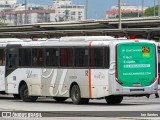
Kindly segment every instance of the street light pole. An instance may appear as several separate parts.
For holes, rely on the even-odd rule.
[[[160,16],[160,0],[158,0],[158,16]]]
[[[66,8],[65,17],[65,21],[69,20],[68,19],[68,15],[67,6],[67,2],[66,4]]]
[[[122,17],[121,14],[121,6],[122,0],[118,0],[118,4],[119,12],[119,29],[122,29],[121,18]]]
[[[27,24],[27,0],[25,0],[25,24]]]
[[[88,0],[86,0],[86,21],[88,18]]]
[[[142,16],[144,12],[144,0],[142,0]]]
[[[154,16],[156,16],[156,11],[155,13],[156,9],[156,1],[154,0]]]

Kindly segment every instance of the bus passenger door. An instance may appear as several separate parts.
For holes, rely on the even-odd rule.
[[[1,49],[0,50],[0,92],[3,91],[5,91],[5,49],[3,48]]]
[[[160,89],[160,47],[158,45],[158,89]]]
[[[15,73],[13,75],[13,72],[17,69],[18,65],[18,60],[19,62],[18,57],[18,49],[20,45],[7,45],[7,49],[6,52],[7,50],[6,59],[6,76],[5,74],[6,78],[6,92],[8,93],[12,93],[14,92],[14,88],[17,81],[16,80],[17,77]]]

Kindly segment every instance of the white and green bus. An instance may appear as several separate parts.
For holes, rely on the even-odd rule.
[[[156,93],[158,88],[158,84],[157,61],[157,49],[155,43],[156,42],[144,40],[121,40],[117,39],[107,36],[90,36],[80,37],[64,37],[54,41],[28,42],[29,43],[24,42],[11,44],[7,44],[7,56],[12,53],[14,57],[13,65],[6,65],[6,92],[13,94],[20,94],[23,101],[27,102],[31,102],[36,101],[39,96],[48,96],[52,97],[57,101],[64,101],[68,98],[71,98],[74,104],[85,104],[89,102],[89,99],[97,99],[104,98],[108,104],[118,104],[122,102],[124,96],[144,96]],[[6,62],[9,62],[8,58]]]

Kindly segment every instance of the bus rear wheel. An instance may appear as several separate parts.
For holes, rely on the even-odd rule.
[[[71,97],[73,104],[78,104],[76,105],[81,104],[86,104],[90,101],[89,100],[88,98],[81,98],[81,95],[80,90],[78,85],[74,85],[71,90]]]
[[[28,102],[35,102],[36,101],[38,97],[36,96],[29,96],[28,93],[28,89],[27,85],[23,85],[20,89],[20,96],[23,101]]]
[[[63,102],[69,98],[66,97],[54,97],[52,98],[58,102]]]
[[[120,96],[113,95],[105,97],[106,102],[109,104],[120,104],[122,102],[123,98],[123,96]]]

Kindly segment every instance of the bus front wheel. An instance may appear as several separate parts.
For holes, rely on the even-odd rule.
[[[27,85],[23,85],[20,89],[20,96],[23,101],[28,102],[35,102],[36,101],[38,97],[36,96],[29,96],[28,93],[28,89]]]
[[[105,97],[106,102],[109,104],[120,104],[122,102],[123,98],[123,96],[120,96],[113,95]]]
[[[88,98],[81,98],[81,96],[80,89],[78,85],[74,85],[71,90],[71,97],[73,104],[78,104],[76,105],[81,104],[86,104],[90,101],[89,100]]]

